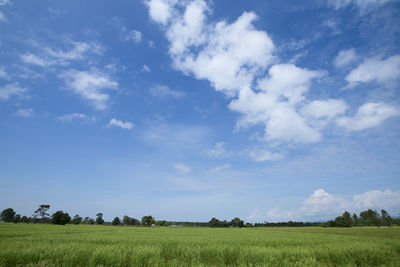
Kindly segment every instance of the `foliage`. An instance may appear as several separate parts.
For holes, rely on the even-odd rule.
[[[60,210],[60,211],[55,212],[52,216],[52,222],[53,224],[64,225],[71,222],[71,218],[68,213],[64,213],[64,212]]]
[[[50,205],[46,204],[42,204],[42,206],[41,204],[37,210],[35,210],[35,217],[37,216],[41,217],[41,218],[40,222],[43,223],[46,221],[46,216],[47,216],[51,215],[47,213],[47,212],[50,207]]]
[[[8,208],[4,210],[3,210],[1,214],[1,220],[5,222],[12,222],[14,221],[14,217],[16,213],[12,208]]]
[[[82,217],[78,216],[80,215],[75,215],[73,219],[72,218],[72,223],[76,225],[81,223],[82,221]]]
[[[112,220],[112,225],[120,225],[121,223],[120,219],[118,218],[120,217],[115,217],[113,221]]]
[[[155,224],[155,219],[151,216],[150,215],[142,217],[141,224],[145,226],[152,226],[150,225]]]
[[[134,218],[128,217],[130,216],[125,215],[124,217],[123,215],[123,224],[126,225],[140,225],[140,221]]]
[[[96,224],[101,224],[99,225],[104,224],[103,215],[102,213],[98,213],[97,215],[96,213]]]

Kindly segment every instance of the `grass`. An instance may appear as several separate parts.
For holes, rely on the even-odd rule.
[[[12,224],[0,223],[0,266],[400,266],[400,228],[352,228],[348,229],[334,228],[244,228],[240,229],[186,228],[150,228],[140,227],[71,225],[61,226],[56,225]]]

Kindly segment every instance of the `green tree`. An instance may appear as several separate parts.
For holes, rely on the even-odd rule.
[[[354,224],[353,223],[351,216],[349,212],[345,211],[342,216],[343,218],[344,227],[350,227]]]
[[[353,218],[353,226],[359,226],[359,219],[356,213],[353,213],[352,220]]]
[[[35,217],[37,216],[41,217],[41,221],[39,222],[44,223],[47,218],[50,214],[47,213],[48,209],[49,211],[50,205],[46,204],[42,204],[42,206],[41,204],[37,210],[35,210]]]
[[[382,225],[389,226],[391,226],[393,224],[393,220],[386,210],[381,209],[383,210],[381,210],[381,215]]]
[[[71,218],[68,213],[64,213],[64,212],[60,210],[60,211],[55,212],[52,216],[52,220],[51,221],[53,224],[64,225],[71,222]]]
[[[82,217],[78,216],[80,215],[75,215],[73,219],[72,218],[72,223],[76,225],[80,224],[82,221]]]
[[[3,210],[1,214],[1,219],[5,222],[13,222],[14,218],[14,217],[16,213],[12,208],[8,208],[4,210]]]
[[[151,216],[150,215],[142,217],[141,224],[145,226],[152,226],[150,225],[155,224],[155,219]]]
[[[104,224],[103,215],[102,213],[98,213],[97,215],[96,213],[96,218],[97,216],[96,220],[96,224],[101,224],[99,225]]]
[[[210,227],[219,227],[221,226],[221,222],[217,219],[216,218],[212,218],[209,222],[210,223],[208,223]]]
[[[237,217],[233,219],[230,224],[234,227],[240,227],[240,228],[244,226],[244,221],[240,220],[241,219]]]
[[[113,221],[112,220],[112,225],[120,225],[121,223],[120,219],[118,218],[120,217],[115,217]]]
[[[30,221],[30,219],[26,216],[24,215],[21,219],[22,222],[25,223],[29,223]]]
[[[381,221],[378,215],[377,211],[370,209],[366,210],[368,211],[363,211],[361,212],[359,217],[360,217],[359,221],[360,221],[362,225],[369,226],[380,226],[381,222],[380,224]]]
[[[15,215],[13,221],[14,223],[18,223],[22,221],[21,216],[22,215],[19,214]]]

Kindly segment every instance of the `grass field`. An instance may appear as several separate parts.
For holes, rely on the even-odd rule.
[[[84,225],[69,225],[63,226],[53,225],[17,224],[0,223],[0,266],[164,266],[329,266],[400,266],[400,228],[351,228],[347,229],[333,228],[224,228],[157,228]]]

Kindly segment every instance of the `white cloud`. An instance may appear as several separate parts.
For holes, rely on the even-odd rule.
[[[343,209],[345,205],[343,200],[340,198],[335,196],[328,193],[323,189],[319,189],[312,192],[314,193],[302,202],[301,212],[303,212],[307,215],[312,215],[320,213],[335,212]]]
[[[0,0],[0,6],[4,6],[12,3],[12,1],[10,0]]]
[[[362,13],[377,7],[385,4],[389,2],[391,0],[328,0],[328,3],[336,9],[340,9],[346,7],[350,5],[355,5],[359,8]]]
[[[364,130],[368,128],[375,127],[379,125],[388,118],[400,115],[399,109],[384,103],[366,103],[359,108],[356,114],[352,117],[344,117],[338,118],[336,122],[340,126],[344,127],[350,131],[359,131]]]
[[[151,70],[149,66],[147,65],[143,65],[142,69],[140,70],[143,72],[151,72]]]
[[[210,157],[215,158],[222,158],[227,157],[231,155],[231,153],[227,151],[226,150],[224,147],[225,144],[222,142],[217,142],[214,147],[208,149],[204,151],[205,154]]]
[[[7,84],[2,87],[0,87],[0,100],[6,101],[12,97],[13,96],[23,97],[26,93],[28,90],[24,88],[20,87],[18,83],[14,83],[10,84]]]
[[[69,89],[80,96],[86,100],[98,110],[102,110],[106,108],[109,100],[109,95],[103,91],[110,89],[118,89],[118,83],[114,81],[106,74],[96,69],[93,69],[89,71],[83,71],[71,70],[64,72],[59,76],[65,80],[68,89]]]
[[[363,210],[371,208],[372,209],[381,209],[390,210],[399,209],[400,205],[400,192],[394,192],[388,189],[384,191],[375,190],[366,192],[362,194],[358,194],[354,195],[353,200],[354,206],[359,210]]]
[[[155,21],[164,25],[167,23],[171,16],[172,10],[171,5],[175,4],[178,1],[164,0],[151,0],[146,2],[149,8],[149,12],[152,19]]]
[[[7,73],[8,72],[6,72],[4,67],[0,67],[0,79],[8,79],[9,77]]]
[[[90,118],[84,114],[78,113],[72,113],[70,114],[65,114],[61,116],[57,117],[57,119],[63,122],[70,122],[74,120],[87,120]]]
[[[167,97],[180,98],[186,95],[184,94],[186,93],[178,91],[170,89],[168,86],[162,85],[155,85],[149,89],[151,95],[157,97],[162,98]]]
[[[386,84],[390,83],[400,78],[400,55],[395,55],[384,60],[377,58],[371,58],[367,59],[356,68],[347,75],[346,79],[349,83],[349,87],[352,87],[360,83],[366,83],[370,82],[375,81]]]
[[[113,118],[112,118],[106,127],[119,127],[121,128],[130,130],[131,129],[134,127],[133,123],[129,122],[124,122],[120,120]]]
[[[27,109],[20,109],[16,111],[15,115],[21,117],[28,118],[33,116],[34,109],[33,108],[29,108]]]
[[[216,172],[223,171],[221,170],[229,169],[231,166],[231,164],[227,163],[228,164],[223,164],[216,167],[211,170],[211,171]]]
[[[124,36],[125,40],[130,41],[134,41],[136,43],[140,43],[142,40],[142,34],[141,32],[136,30],[134,30],[124,33]]]
[[[320,119],[321,118],[326,118],[331,119],[344,114],[348,108],[348,106],[344,101],[340,100],[333,99],[329,99],[327,100],[316,100],[312,101],[304,106],[301,110],[302,114],[307,117]]]
[[[346,66],[355,61],[359,58],[358,57],[355,51],[355,49],[349,49],[347,50],[341,50],[335,58],[334,61],[334,66],[338,68],[340,68]]]
[[[186,174],[190,172],[191,172],[191,168],[190,168],[187,166],[181,163],[177,163],[173,165],[174,169],[181,173]]]
[[[257,149],[252,151],[251,151],[249,155],[254,161],[263,162],[274,160],[277,160],[282,158],[282,155],[277,153],[272,153],[268,151],[259,149]]]
[[[21,60],[26,63],[36,65],[42,67],[47,67],[57,65],[67,65],[73,61],[77,61],[85,59],[87,55],[91,53],[100,54],[102,51],[102,47],[96,43],[76,42],[66,38],[65,42],[70,46],[72,46],[71,50],[64,51],[60,49],[34,43],[34,45],[38,47],[38,53],[25,53],[20,55]]]
[[[7,19],[4,15],[2,11],[0,11],[0,22],[4,22],[8,20]]]

